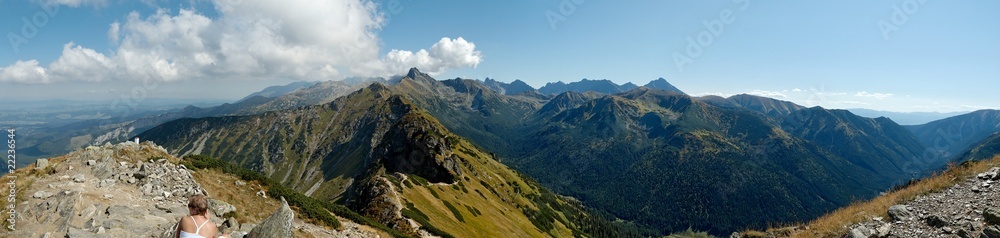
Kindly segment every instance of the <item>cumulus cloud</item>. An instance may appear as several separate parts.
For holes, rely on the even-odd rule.
[[[430,50],[420,50],[415,53],[410,51],[400,50],[391,50],[383,60],[385,69],[394,72],[401,72],[412,67],[416,67],[427,73],[432,75],[439,74],[450,68],[475,67],[482,61],[482,55],[480,51],[475,50],[475,44],[467,41],[461,37],[456,39],[452,39],[445,37],[431,47]]]
[[[9,81],[21,83],[48,83],[49,79],[45,69],[39,66],[37,60],[30,60],[28,61],[17,61],[12,65],[5,67],[0,67],[0,81]]]
[[[854,95],[857,97],[862,97],[879,99],[883,99],[888,98],[894,96],[894,94],[888,93],[869,93],[865,91],[860,91],[862,92],[858,92]]]
[[[145,17],[133,11],[121,22],[110,23],[107,36],[115,48],[105,54],[71,42],[64,45],[62,55],[45,68],[32,60],[1,68],[0,81],[41,83],[63,81],[150,80],[156,81],[250,79],[294,78],[300,80],[328,80],[352,76],[385,76],[403,73],[410,67],[416,67],[431,74],[439,74],[453,68],[475,67],[484,59],[474,44],[461,37],[453,39],[445,37],[427,49],[412,51],[394,49],[384,56],[379,55],[380,40],[376,32],[385,24],[385,17],[371,0],[314,1],[300,0],[277,1],[257,0],[214,0],[213,4],[219,17],[209,17],[192,9],[169,10],[163,8]],[[48,0],[55,3],[71,6],[102,3],[94,0]]]

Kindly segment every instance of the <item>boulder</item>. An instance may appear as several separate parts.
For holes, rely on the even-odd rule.
[[[988,238],[1000,238],[1000,226],[989,226],[991,227],[987,227],[983,232],[984,236]]]
[[[848,235],[849,238],[867,238],[873,235],[874,231],[864,226],[862,226],[852,229]]]
[[[35,170],[42,170],[49,166],[49,162],[48,159],[40,158],[41,159],[37,159],[35,165]]]
[[[963,238],[979,238],[980,234],[973,232],[971,232],[963,228],[964,229],[959,229],[956,233],[958,237]]]
[[[74,182],[78,183],[82,183],[86,181],[84,175],[82,174],[77,174],[72,177],[72,178]]]
[[[292,221],[294,218],[294,213],[289,207],[284,198],[282,198],[282,204],[279,209],[251,230],[247,235],[247,237],[292,237]]]
[[[76,191],[65,191],[52,196],[38,204],[30,207],[27,213],[27,220],[32,218],[39,223],[54,224],[57,226],[57,230],[66,230],[69,226],[73,217],[74,217],[77,204],[81,198],[81,193]]]
[[[102,159],[98,161],[96,165],[93,168],[92,172],[94,176],[100,179],[109,179],[113,175],[117,174],[115,170],[118,164],[114,159],[109,156]]]
[[[214,199],[208,199],[209,208],[213,215],[220,218],[224,215],[230,212],[235,212],[236,210],[235,206],[220,200]]]
[[[909,210],[907,206],[903,205],[892,205],[888,210],[888,214],[891,219],[895,221],[903,221],[908,220],[913,217],[913,215]]]
[[[55,194],[53,194],[49,192],[43,191],[37,191],[31,196],[34,198],[41,199],[45,199],[50,197]]]
[[[98,187],[111,187],[115,185],[116,184],[116,180],[112,179],[104,179],[103,181],[102,179],[98,185]]]
[[[880,237],[887,237],[890,235],[892,228],[892,224],[890,223],[885,223],[878,228],[876,229],[875,236]]]
[[[928,216],[923,220],[927,223],[926,224],[932,227],[939,228],[947,226],[951,225],[950,224],[946,219],[939,215],[935,214],[933,215]]]
[[[977,178],[984,180],[996,180],[1000,179],[1000,167],[994,167],[983,173],[978,174]]]
[[[984,220],[988,223],[992,225],[1000,225],[1000,209],[994,208],[985,208],[983,212]]]

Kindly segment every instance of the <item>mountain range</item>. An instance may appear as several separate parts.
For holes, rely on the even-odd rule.
[[[226,159],[265,173],[311,196],[355,204],[359,180],[366,183],[389,174],[417,175],[432,181],[456,176],[463,167],[434,167],[458,162],[438,159],[437,165],[385,160],[394,157],[412,158],[413,150],[426,152],[435,150],[409,146],[385,146],[386,135],[399,134],[393,126],[405,114],[394,107],[411,108],[436,126],[418,126],[426,131],[444,131],[465,148],[526,175],[554,193],[566,195],[612,217],[636,223],[640,227],[651,227],[663,234],[690,228],[722,234],[736,230],[811,219],[858,199],[872,197],[894,185],[922,176],[950,160],[938,155],[924,160],[926,138],[914,127],[904,127],[887,118],[866,118],[847,111],[803,107],[794,103],[750,95],[692,98],[660,78],[640,88],[632,84],[618,85],[608,80],[585,80],[573,83],[551,83],[535,91],[519,80],[507,85],[491,79],[481,81],[459,78],[440,81],[413,68],[402,78],[378,83],[328,104],[247,116],[176,120],[139,135],[182,153],[204,154]],[[414,142],[415,138],[401,140],[413,144],[443,144],[434,140]],[[546,226],[536,226],[542,233],[559,234]],[[386,99],[398,100],[375,105],[363,103]],[[963,143],[976,143],[976,137],[963,138]],[[388,156],[379,150],[398,150]]]
[[[425,111],[379,82],[328,103],[255,115],[175,120],[144,132],[140,137],[160,143],[180,154],[201,154],[221,158],[258,171],[306,195],[330,201],[339,201],[361,214],[406,233],[417,234],[420,227],[437,235],[462,237],[477,236],[518,236],[535,237],[547,234],[554,236],[631,236],[626,224],[615,223],[589,211],[577,202],[557,196],[540,185],[497,161],[493,154],[484,151],[474,144],[451,133]],[[398,84],[407,84],[417,79],[405,78]]]
[[[641,87],[631,83],[620,85],[605,79],[550,83],[536,90],[519,79],[509,83],[459,78],[440,81],[414,68],[405,74],[390,78],[354,78],[350,80],[293,84],[265,89],[237,102],[208,108],[192,107],[100,126],[104,142],[138,137],[156,142],[179,156],[199,154],[218,158],[261,173],[307,196],[344,205],[398,231],[413,234],[424,232],[458,237],[511,234],[523,236],[651,236],[692,228],[723,236],[734,231],[809,220],[860,199],[870,198],[894,186],[930,174],[968,154],[987,156],[997,150],[988,143],[1000,130],[1000,112],[984,110],[915,126],[902,126],[888,117],[863,117],[851,111],[801,106],[791,102],[750,95],[691,97],[661,77]]]

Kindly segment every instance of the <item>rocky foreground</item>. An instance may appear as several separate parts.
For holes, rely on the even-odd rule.
[[[122,144],[89,147],[50,161],[45,159],[39,160],[29,176],[21,176],[17,180],[27,194],[16,203],[18,217],[15,230],[6,234],[13,237],[174,237],[175,226],[181,217],[188,215],[187,197],[197,194],[209,194],[191,175],[196,172],[170,162],[178,160],[161,147],[148,143],[127,142]],[[211,220],[219,226],[221,231],[229,233],[234,237],[291,237],[294,231],[313,237],[375,237],[379,236],[355,223],[345,222],[343,231],[331,230],[296,220],[294,212],[283,199],[279,207],[246,209],[263,209],[275,212],[258,224],[241,224],[237,219],[226,215],[239,209],[224,201],[210,199]]]
[[[924,195],[906,203],[892,206],[888,211],[889,218],[876,217],[870,221],[853,225],[848,237],[898,237],[902,238],[927,237],[1000,238],[1000,181],[1000,168],[995,167],[973,178],[970,178],[940,192]]]

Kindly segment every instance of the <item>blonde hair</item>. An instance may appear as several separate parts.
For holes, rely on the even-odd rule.
[[[193,214],[191,215],[202,215],[206,213],[208,208],[208,203],[207,198],[203,195],[198,194],[200,195],[195,195],[190,197],[189,199],[188,208],[194,209],[193,210]]]

